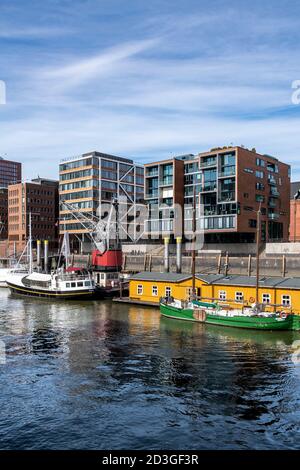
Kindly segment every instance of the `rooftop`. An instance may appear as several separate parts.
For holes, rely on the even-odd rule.
[[[256,283],[256,278],[253,276],[249,276],[235,275],[225,276],[222,274],[205,274],[197,273],[196,278],[203,281],[208,284],[215,285],[244,286],[255,287]],[[146,272],[142,272],[131,276],[130,280],[161,282],[171,282],[173,283],[186,281],[193,277],[189,274],[168,273]],[[286,278],[277,276],[279,277],[261,277],[259,281],[259,286],[269,288],[294,289],[300,289],[300,277],[290,278]]]

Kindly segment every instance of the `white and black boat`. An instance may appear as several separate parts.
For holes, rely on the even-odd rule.
[[[97,294],[97,289],[94,281],[90,273],[85,271],[81,272],[68,271],[68,265],[66,270],[63,268],[59,268],[49,274],[48,273],[34,272],[33,269],[32,243],[31,228],[31,214],[29,214],[29,238],[24,251],[21,256],[21,259],[25,251],[29,254],[29,268],[27,273],[17,272],[12,272],[7,275],[6,280],[7,285],[13,293],[29,296],[40,297],[44,297],[54,299],[75,299],[77,300],[94,298]],[[67,253],[67,239],[64,240],[62,249]]]
[[[11,291],[11,292],[23,295],[39,297],[45,297],[53,299],[90,299],[95,297],[97,293],[95,283],[90,274],[77,274],[56,271],[49,274],[34,272],[23,275],[19,273],[11,273],[6,280],[7,284]]]

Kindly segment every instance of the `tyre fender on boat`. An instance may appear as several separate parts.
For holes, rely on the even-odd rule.
[[[205,310],[203,309],[195,309],[193,313],[193,315],[194,319],[201,322],[205,322],[206,320],[207,315]]]

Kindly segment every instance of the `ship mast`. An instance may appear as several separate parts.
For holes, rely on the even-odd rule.
[[[29,273],[30,275],[33,271],[33,261],[32,244],[32,224],[31,219],[32,221],[31,212],[29,212],[29,235],[28,242],[29,260]]]
[[[255,302],[257,308],[259,304],[259,286],[260,266],[260,251],[261,231],[261,202],[259,208],[257,212],[257,220],[256,241],[256,295]]]
[[[194,185],[193,197],[193,201],[192,220],[192,300],[196,300],[196,291],[195,280],[196,260],[195,240],[196,236],[196,189]]]

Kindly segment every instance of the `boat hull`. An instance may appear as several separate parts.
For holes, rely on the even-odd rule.
[[[208,313],[205,315],[205,319],[201,319],[195,318],[195,311],[191,309],[182,309],[167,305],[161,304],[160,307],[161,314],[166,317],[182,320],[191,321],[221,326],[231,327],[269,331],[288,330],[298,330],[300,327],[300,320],[294,315],[290,315],[285,318],[265,317],[241,316],[230,317],[214,315]]]
[[[97,290],[92,289],[88,289],[75,292],[59,291],[52,292],[34,287],[33,288],[25,286],[20,286],[12,283],[8,281],[7,284],[11,292],[15,294],[33,297],[46,298],[50,299],[65,300],[74,300],[93,299],[98,297]]]

